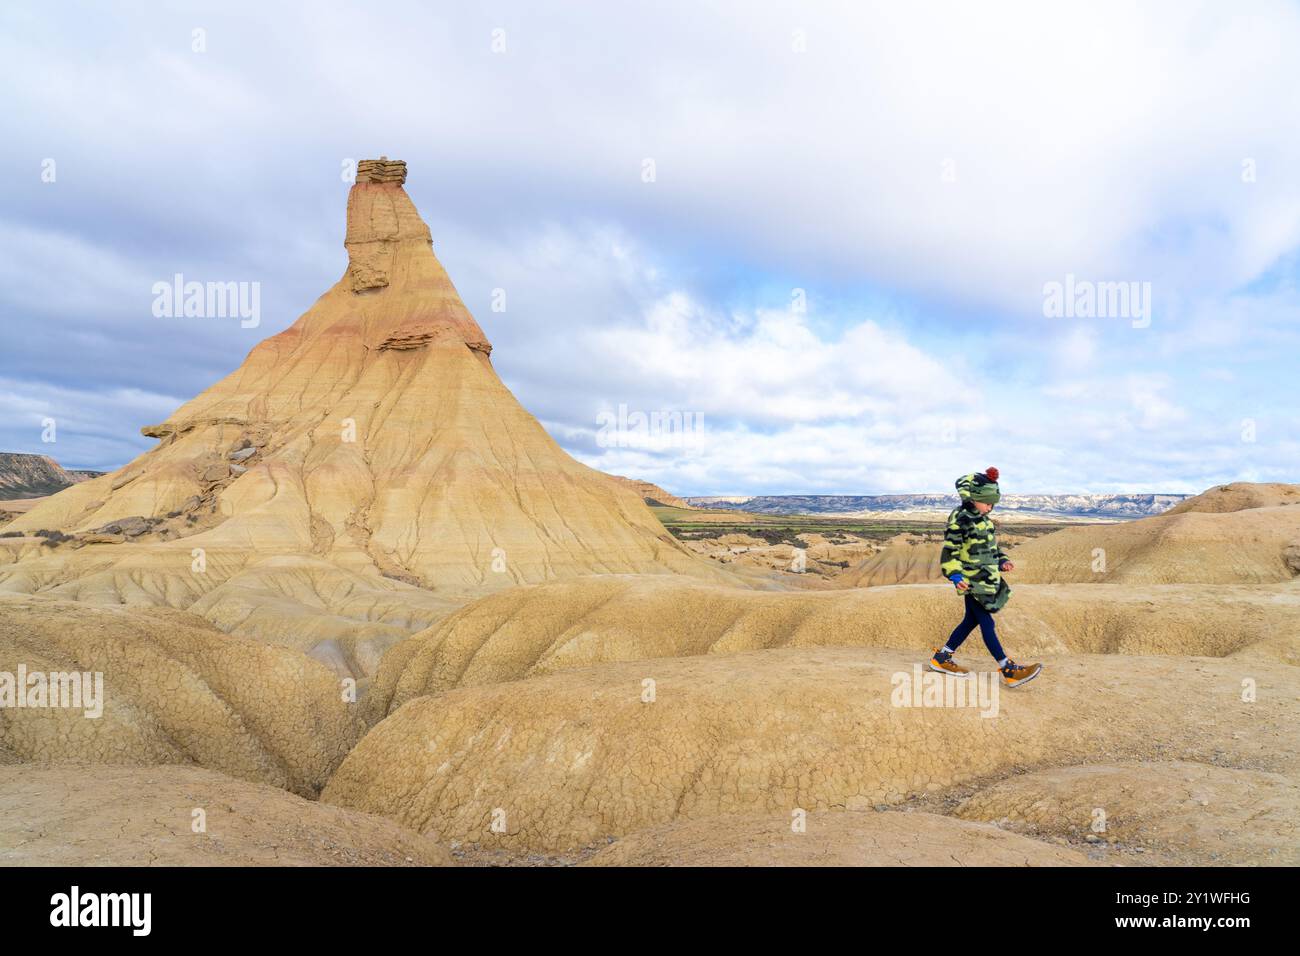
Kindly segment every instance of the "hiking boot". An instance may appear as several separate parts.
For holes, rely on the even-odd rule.
[[[962,676],[968,674],[968,670],[955,663],[952,653],[937,649],[928,663],[929,670],[956,676]]]
[[[1014,687],[1029,682],[1038,676],[1042,669],[1042,665],[1038,663],[1026,665],[1020,665],[1008,658],[1005,666],[1001,668],[1001,673],[1004,684],[1009,687]]]

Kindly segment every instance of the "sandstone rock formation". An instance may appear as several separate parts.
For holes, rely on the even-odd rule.
[[[567,456],[503,385],[490,364],[491,346],[432,251],[429,231],[404,190],[405,164],[382,160],[362,162],[348,199],[346,245],[349,265],[343,277],[289,328],[256,346],[240,368],[144,432],[160,445],[112,474],[76,485],[15,518],[5,530],[27,537],[0,539],[0,591],[40,593],[87,603],[163,605],[194,610],[226,629],[300,647],[322,641],[370,640],[373,658],[399,633],[428,625],[469,596],[542,580],[605,573],[686,574],[720,579],[725,573],[678,546],[635,493]],[[33,538],[37,531],[70,536],[55,548]]]

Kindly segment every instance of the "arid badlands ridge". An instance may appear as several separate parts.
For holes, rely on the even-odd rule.
[[[12,519],[0,535],[0,683],[6,673],[102,672],[106,697],[98,719],[71,708],[0,706],[0,863],[441,864],[445,863],[1023,865],[1299,863],[1300,487],[1238,484],[1213,489],[1153,518],[1059,530],[1015,546],[1014,599],[998,620],[1010,653],[1047,664],[1041,680],[965,707],[898,692],[954,623],[960,607],[949,585],[931,582],[934,545],[898,543],[815,587],[786,572],[711,560],[675,540],[644,504],[645,485],[600,474],[568,457],[493,372],[489,343],[433,254],[429,232],[403,189],[404,163],[363,162],[348,201],[345,275],[289,329],[259,344],[236,371],[146,431],[159,445],[118,471],[70,486]],[[991,670],[977,635],[961,651],[966,665]]]

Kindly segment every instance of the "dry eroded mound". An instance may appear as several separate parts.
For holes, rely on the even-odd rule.
[[[1281,483],[1258,483],[1239,482],[1221,486],[1217,486],[1184,501],[1163,513],[1169,515],[1189,512],[1210,513],[1227,513],[1258,508],[1294,505],[1300,505],[1300,485]]]
[[[511,680],[612,661],[678,657],[780,647],[852,646],[928,650],[943,641],[961,615],[961,606],[949,585],[888,587],[843,591],[795,593],[750,591],[654,577],[609,576],[516,589],[480,600],[393,648],[383,661],[367,704],[372,720],[411,699],[460,687]],[[1241,655],[1300,663],[1300,590],[1282,585],[1271,588],[1176,586],[1127,588],[1072,586],[1018,586],[1014,600],[999,615],[999,628],[1008,649],[1020,656],[1063,653]],[[985,651],[976,634],[963,650],[963,660],[980,660]]]
[[[833,579],[837,587],[854,588],[926,583],[944,580],[940,567],[940,544],[914,537],[905,537],[901,540],[891,541],[888,546],[845,570]]]
[[[1024,768],[1072,764],[1095,758],[1200,760],[1283,773],[1296,771],[1293,728],[1300,717],[1300,671],[1235,660],[1081,656],[1049,658],[1047,676],[1024,691],[1001,691],[995,716],[982,717],[979,707],[894,707],[895,682],[912,676],[916,655],[881,650],[822,648],[630,662],[597,666],[517,682],[470,687],[412,700],[377,726],[358,744],[329,782],[322,800],[390,817],[403,825],[445,839],[520,850],[572,848],[681,818],[839,808],[860,809]],[[1242,702],[1242,681],[1257,681],[1258,701]]]
[[[1300,817],[1300,788],[1293,775],[1181,762],[1066,767],[1010,777],[965,800],[954,812],[965,819],[997,822],[1035,836],[1050,835],[1079,839],[1093,832],[1095,820],[1105,823],[1098,839],[1143,847],[1151,855],[1145,863],[1179,865],[1299,865],[1300,857],[1297,822]]]
[[[998,829],[927,813],[865,812],[838,811],[807,814],[805,831],[795,833],[790,815],[739,815],[676,822],[625,836],[581,865],[592,866],[1085,866],[1091,863],[1077,851],[1044,843]]]
[[[239,777],[314,796],[363,731],[356,705],[345,702],[340,680],[324,666],[295,652],[223,634],[200,619],[168,609],[95,608],[38,597],[0,597],[0,673],[103,673],[103,709],[100,718],[87,718],[83,707],[0,707],[0,751],[22,761],[79,760],[135,764],[194,763]]]
[[[308,801],[272,787],[250,783],[202,769],[176,766],[140,768],[84,764],[64,764],[48,767],[0,767],[0,866],[378,866],[451,865],[447,849],[381,818]],[[194,833],[195,819],[202,819],[205,832]]]
[[[1016,580],[1045,583],[1166,584],[1178,583],[1221,584],[1264,584],[1291,581],[1300,571],[1300,507],[1279,505],[1213,513],[1197,510],[1173,512],[1120,524],[1068,528],[1036,539],[1014,549],[1011,555],[1017,566]]]

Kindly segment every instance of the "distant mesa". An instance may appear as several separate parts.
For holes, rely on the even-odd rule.
[[[870,513],[947,512],[958,504],[957,495],[947,494],[855,495],[698,496],[685,499],[692,505],[701,508],[745,511],[749,513],[778,515],[795,514],[861,515]],[[1127,520],[1159,514],[1184,501],[1186,494],[1109,494],[1003,495],[998,506],[999,513],[1005,516],[1069,519]]]
[[[65,469],[49,456],[23,453],[0,452],[0,500],[36,498],[54,494],[78,483],[100,476],[102,472],[79,469]]]

